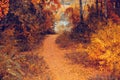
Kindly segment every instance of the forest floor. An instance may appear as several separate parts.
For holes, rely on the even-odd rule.
[[[82,65],[83,64],[79,65],[75,64],[70,64],[70,62],[65,58],[65,54],[69,52],[69,50],[60,49],[56,43],[55,41],[58,36],[59,35],[48,35],[44,41],[42,55],[44,58],[44,59],[49,67],[52,74],[54,78],[54,80],[89,80],[88,78],[95,76],[95,75],[100,73],[100,71],[96,70],[97,69],[87,67],[87,68]]]

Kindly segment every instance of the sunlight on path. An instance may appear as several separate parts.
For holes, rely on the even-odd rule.
[[[89,77],[93,75],[93,71],[94,71],[95,74],[95,71],[94,70],[90,69],[86,69],[83,67],[79,65],[80,66],[76,65],[72,65],[68,64],[65,58],[64,57],[65,53],[67,53],[67,51],[59,49],[55,43],[55,41],[58,35],[48,35],[50,36],[46,37],[46,40],[45,38],[43,49],[44,49],[42,54],[44,58],[44,59],[47,63],[50,69],[50,72],[51,70],[53,75],[54,75],[55,80],[88,80],[88,76]]]

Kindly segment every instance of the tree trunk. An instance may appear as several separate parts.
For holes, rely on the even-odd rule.
[[[80,2],[80,19],[82,23],[83,21],[83,9],[82,4],[82,0],[78,1]]]
[[[116,0],[115,3],[115,7],[116,9],[120,8],[120,0]]]
[[[96,9],[97,17],[99,15],[98,4],[98,0],[96,0]]]
[[[103,4],[102,0],[101,0],[100,5],[100,15],[101,21],[103,18],[102,10],[103,8]]]
[[[104,0],[105,10],[105,17],[107,21],[108,15],[107,4],[107,0]]]

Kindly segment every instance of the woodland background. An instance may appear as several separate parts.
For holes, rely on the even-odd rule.
[[[57,19],[59,17],[59,13],[57,16],[57,12],[63,5],[60,3],[64,3],[64,0],[59,1],[57,0],[4,0],[0,0],[0,80],[24,80],[26,74],[29,78],[32,74],[38,76],[36,75],[41,74],[41,79],[45,80],[46,79],[42,76],[45,75],[50,76],[48,69],[49,68],[41,55],[39,58],[37,53],[32,51],[43,45],[43,42],[46,37],[46,35],[51,34],[55,34],[54,27],[54,23]],[[119,36],[120,32],[120,0],[90,0],[86,6],[82,6],[84,0],[79,0],[79,4],[77,4],[81,6],[76,7],[70,6],[64,10],[64,14],[68,19],[68,20],[72,25],[71,31],[63,31],[56,40],[56,44],[61,48],[65,49],[69,49],[69,47],[73,47],[73,45],[76,45],[76,51],[65,55],[70,60],[75,64],[82,64],[87,66],[91,66],[97,68],[101,70],[108,70],[110,73],[110,77],[111,77],[118,80],[120,79],[120,48],[119,50],[120,44],[120,40]],[[85,10],[87,11],[86,15],[84,11]],[[93,4],[89,4],[90,2]],[[40,62],[39,64],[37,63]]]

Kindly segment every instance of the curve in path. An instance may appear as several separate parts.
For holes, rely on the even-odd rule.
[[[58,48],[55,42],[56,39],[58,35],[48,35],[50,36],[46,37],[46,40],[45,38],[43,49],[44,49],[42,54],[45,60],[49,67],[51,72],[53,73],[55,80],[88,80],[88,76],[89,78],[92,74],[93,76],[93,71],[95,74],[95,71],[91,69],[88,69],[87,67],[87,69],[79,65],[80,66],[76,65],[72,65],[68,64],[65,58],[64,57],[65,53],[67,53],[67,50],[62,50]]]

